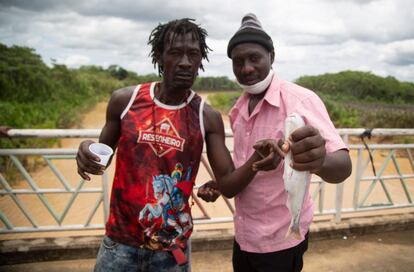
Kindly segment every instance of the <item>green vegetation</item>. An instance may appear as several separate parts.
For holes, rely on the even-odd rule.
[[[84,72],[68,69],[65,65],[54,64],[51,69],[43,63],[40,56],[36,54],[29,48],[14,46],[10,48],[0,44],[0,101],[0,110],[2,114],[0,118],[0,124],[16,128],[64,128],[74,124],[80,112],[97,101],[110,92],[110,88],[116,88],[120,86],[103,75],[104,71],[97,71],[93,75],[88,69]]]
[[[223,77],[198,77],[193,87],[195,89],[193,90],[214,91],[228,91],[241,90],[240,86],[235,82],[230,80],[225,76],[221,76]]]
[[[53,63],[51,68],[45,64],[39,55],[32,49],[27,47],[13,46],[9,47],[0,43],[0,126],[5,126],[13,128],[67,128],[75,126],[84,112],[98,101],[108,99],[113,90],[141,83],[160,80],[157,74],[138,75],[117,65],[111,65],[107,69],[97,66],[84,66],[77,69],[71,69],[61,64]],[[14,139],[0,138],[0,148],[49,147],[57,142],[54,140],[22,139]],[[211,90],[215,88],[226,90],[235,88],[235,83],[224,77],[207,77],[197,79],[195,90]],[[12,165],[4,158],[0,158],[0,172],[6,173],[12,181],[16,172],[7,170]],[[25,165],[30,169],[31,165],[35,166],[39,163],[22,158]]]
[[[108,99],[112,91],[122,87],[134,85],[145,82],[161,80],[156,74],[141,75],[128,71],[117,65],[111,65],[107,69],[97,66],[83,66],[77,69],[71,69],[61,64],[53,63],[51,67],[45,64],[39,55],[31,48],[16,46],[9,47],[0,43],[0,126],[6,126],[14,128],[68,128],[76,125],[82,113],[100,100]],[[332,119],[337,127],[381,127],[414,128],[414,83],[401,82],[392,77],[381,77],[365,72],[346,71],[335,74],[326,74],[318,76],[304,76],[298,79],[297,83],[315,91],[324,101]],[[226,114],[241,94],[240,88],[237,84],[226,77],[198,77],[193,89],[205,91],[226,91],[221,93],[209,95],[211,105]],[[52,140],[15,139],[0,138],[0,148],[22,147],[48,147],[56,142]],[[9,163],[0,158],[0,170],[2,173]]]
[[[409,104],[414,102],[414,83],[401,82],[391,76],[385,77],[380,77],[369,72],[347,71],[331,74],[330,73],[317,76],[302,76],[295,82],[300,85],[315,91],[319,94],[323,94],[328,95],[336,100],[345,101],[345,102],[356,101],[390,104]]]
[[[372,128],[376,127],[389,128],[414,128],[414,84],[407,82],[401,82],[391,76],[385,77],[376,76],[368,72],[345,71],[333,74],[326,74],[318,76],[304,76],[299,78],[296,83],[307,88],[314,90],[322,99],[325,103],[329,113],[334,122],[337,127],[367,127]]]
[[[0,126],[8,126],[14,128],[67,128],[75,125],[82,113],[92,105],[99,101],[109,97],[112,91],[127,86],[135,85],[140,83],[160,80],[157,74],[138,75],[117,65],[110,65],[107,69],[97,66],[83,66],[78,69],[70,69],[64,65],[53,63],[51,67],[47,66],[33,49],[25,47],[15,46],[9,47],[0,43],[0,113]],[[234,90],[238,85],[226,77],[201,77],[196,80],[194,90]],[[25,141],[16,141],[12,144],[8,139],[0,139],[0,147],[23,146]],[[50,145],[50,141],[39,141],[39,146]]]
[[[231,92],[211,94],[208,97],[209,103],[216,109],[223,113],[228,113],[232,106],[234,105],[241,93],[241,91],[233,91]]]
[[[300,85],[315,91],[321,98],[324,102],[331,117],[336,127],[346,127],[350,128],[354,127],[379,128],[414,128],[414,84],[407,82],[401,82],[392,77],[380,77],[367,72],[345,71],[334,74],[326,74],[318,76],[302,76],[295,82]],[[227,94],[218,94],[210,95],[209,99],[212,106],[226,112],[233,106],[237,98],[237,94],[233,93]]]
[[[75,125],[84,111],[96,102],[109,97],[113,90],[127,86],[160,79],[156,74],[138,75],[117,65],[111,65],[107,69],[97,66],[83,66],[78,69],[71,69],[62,64],[53,63],[51,67],[47,66],[33,49],[25,47],[15,46],[10,47],[0,44],[0,113],[0,125],[16,128],[67,128]],[[318,93],[325,103],[332,118],[338,127],[414,127],[414,83],[401,82],[392,77],[380,77],[367,72],[344,71],[336,74],[326,74],[318,76],[303,76],[298,79],[297,83]],[[213,91],[229,91],[225,93],[210,95],[209,99],[212,105],[223,112],[227,112],[235,102],[240,94],[240,89],[237,84],[226,77],[199,77],[194,86],[194,90]],[[8,140],[0,139],[0,147],[9,147],[25,143],[17,140],[13,145]],[[50,141],[43,143],[50,146]]]

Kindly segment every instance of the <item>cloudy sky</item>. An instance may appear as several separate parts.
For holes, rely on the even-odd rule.
[[[248,12],[254,12],[275,43],[276,57],[274,68],[281,77],[290,80],[294,80],[303,75],[314,75],[345,70],[369,71],[382,76],[392,75],[401,80],[414,82],[414,4],[412,0],[302,0],[296,1],[274,0],[270,1],[248,0],[206,0],[202,1],[188,0],[177,1],[143,0],[128,1],[114,0],[74,0],[68,1],[42,0],[0,0],[0,42],[9,45],[22,45],[34,48],[43,58],[46,63],[51,63],[51,59],[72,67],[83,65],[100,65],[106,68],[109,64],[117,64],[141,74],[156,72],[148,56],[150,49],[147,42],[150,31],[160,22],[166,22],[172,19],[187,17],[193,18],[209,32],[208,44],[213,50],[201,76],[227,76],[234,79],[230,61],[226,56],[226,47],[229,39],[239,27],[242,16]]]

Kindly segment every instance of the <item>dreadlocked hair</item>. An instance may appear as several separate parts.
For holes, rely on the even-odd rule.
[[[198,25],[194,23],[195,19],[186,18],[175,20],[169,22],[165,24],[160,24],[155,28],[154,28],[149,37],[148,45],[153,46],[149,55],[152,59],[152,63],[154,64],[154,69],[158,64],[158,74],[161,76],[163,73],[163,67],[159,64],[157,60],[158,54],[162,54],[167,42],[172,44],[178,35],[184,35],[191,32],[193,40],[198,40],[201,53],[202,59],[209,61],[208,56],[208,52],[212,50],[206,44],[207,31]],[[204,71],[203,65],[201,62],[200,68]]]

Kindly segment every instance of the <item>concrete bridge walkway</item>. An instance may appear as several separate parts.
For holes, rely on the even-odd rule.
[[[351,271],[380,272],[391,272],[393,271],[404,272],[414,271],[414,229],[407,230],[369,234],[344,236],[332,239],[323,240],[311,239],[308,252],[305,255],[305,265],[303,271],[312,272],[347,272]],[[95,259],[80,259],[76,260],[31,263],[5,266],[0,266],[0,272],[25,272],[56,271],[60,272],[79,271],[92,271]],[[232,271],[231,262],[231,249],[223,250],[209,250],[197,251],[192,254],[192,269],[196,272],[223,272]]]

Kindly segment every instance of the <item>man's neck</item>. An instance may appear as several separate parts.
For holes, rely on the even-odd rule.
[[[267,90],[259,94],[253,95],[255,94],[248,94],[249,96],[249,101],[248,108],[249,114],[250,116],[253,112],[258,103],[263,99],[266,94],[266,93],[268,90],[267,88]]]
[[[182,89],[172,88],[171,86],[167,86],[164,82],[159,83],[161,84],[156,84],[154,92],[154,96],[161,102],[168,105],[179,105],[185,102],[189,96],[192,90],[188,89]]]

